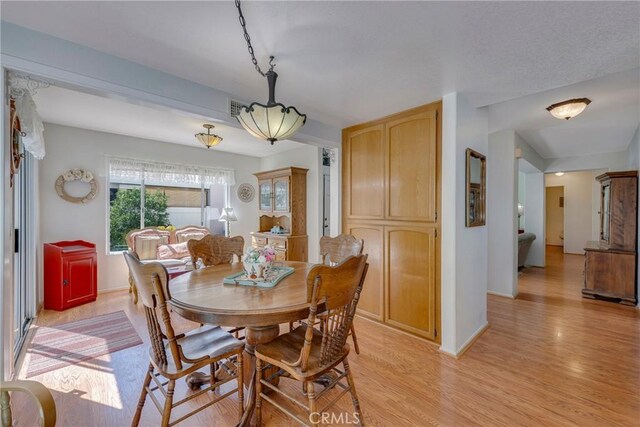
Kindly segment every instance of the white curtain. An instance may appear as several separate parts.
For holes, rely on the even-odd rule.
[[[140,182],[143,180],[149,183],[168,185],[172,184],[205,185],[222,184],[231,185],[235,185],[235,175],[233,169],[175,164],[144,160],[109,157],[109,175],[111,181]]]
[[[16,112],[20,120],[21,130],[23,133],[22,142],[26,150],[32,154],[36,159],[41,160],[45,157],[44,128],[43,123],[37,111],[36,105],[29,92],[25,90],[20,97],[16,97],[15,101],[16,107]]]

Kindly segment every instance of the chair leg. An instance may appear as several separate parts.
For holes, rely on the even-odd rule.
[[[355,383],[349,366],[347,358],[345,358],[343,362],[344,369],[346,374],[351,396],[354,409],[358,416],[358,423],[360,426],[364,425],[362,413],[356,391]]]
[[[237,391],[239,403],[239,420],[241,420],[243,416],[244,412],[244,388],[243,355],[242,351],[238,354],[236,363],[237,369],[237,379],[238,391]]]
[[[133,427],[137,427],[139,423],[143,407],[146,399],[147,393],[147,389],[149,386],[152,379],[154,368],[152,364],[150,364],[144,380],[142,389],[137,408],[133,419],[131,425]]]
[[[262,377],[262,360],[256,358],[255,386],[255,417],[257,426],[262,426],[261,419],[261,409],[262,401],[261,397],[262,387],[261,381]]]
[[[353,322],[351,325],[350,331],[351,329],[351,334],[354,345],[354,349],[356,353],[357,354],[358,354],[359,356],[360,352],[357,339],[354,324],[353,326]]]
[[[294,328],[294,322],[289,322],[289,332],[293,332],[292,331]]]
[[[307,391],[307,395],[309,402],[309,420],[312,425],[319,425],[320,417],[317,412],[317,406],[316,401],[315,388],[314,383],[311,381],[306,382]]]
[[[170,380],[168,384],[167,391],[161,423],[162,427],[168,427],[170,420],[171,412],[173,404],[173,398],[175,386],[175,380]]]
[[[217,382],[217,378],[216,373],[218,368],[218,364],[215,362],[210,365],[210,385],[212,386]],[[216,389],[212,390],[215,391],[215,390]]]

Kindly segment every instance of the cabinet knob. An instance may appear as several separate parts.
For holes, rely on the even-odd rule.
[[[63,279],[63,286],[67,286],[69,284],[69,280],[67,279]]]

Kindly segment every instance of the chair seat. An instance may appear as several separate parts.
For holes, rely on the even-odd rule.
[[[244,347],[244,342],[237,339],[219,326],[207,325],[188,332],[182,337],[177,340],[182,349],[184,356],[189,359],[196,360],[203,358],[216,359],[223,357],[228,354]],[[168,361],[166,366],[156,366],[168,374],[178,374],[193,368],[197,368],[197,363],[193,365],[183,363],[183,369],[177,370],[173,359],[168,341],[165,346]],[[150,353],[153,361],[153,353],[151,348]]]
[[[266,344],[258,345],[255,350],[256,356],[263,360],[288,372],[295,378],[302,381],[310,381],[317,377],[322,375],[329,369],[341,362],[348,354],[350,349],[348,344],[345,344],[341,353],[335,357],[333,361],[324,364],[320,363],[320,353],[322,345],[322,333],[314,328],[310,355],[306,371],[302,372],[300,367],[292,367],[282,361],[284,360],[293,364],[300,356],[301,349],[304,345],[305,336],[307,324],[300,326],[288,333],[281,335],[273,341]]]

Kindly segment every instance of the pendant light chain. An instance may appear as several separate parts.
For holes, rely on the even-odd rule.
[[[246,28],[246,21],[244,17],[241,9],[240,0],[235,0],[235,4],[237,8],[239,15],[239,19],[244,35],[247,45],[249,54],[250,54],[252,62],[257,72],[264,77],[266,77],[266,73],[263,72],[260,67],[254,53],[254,50],[251,44],[251,40]],[[273,63],[274,57],[270,56],[269,66],[271,71],[275,65]]]

